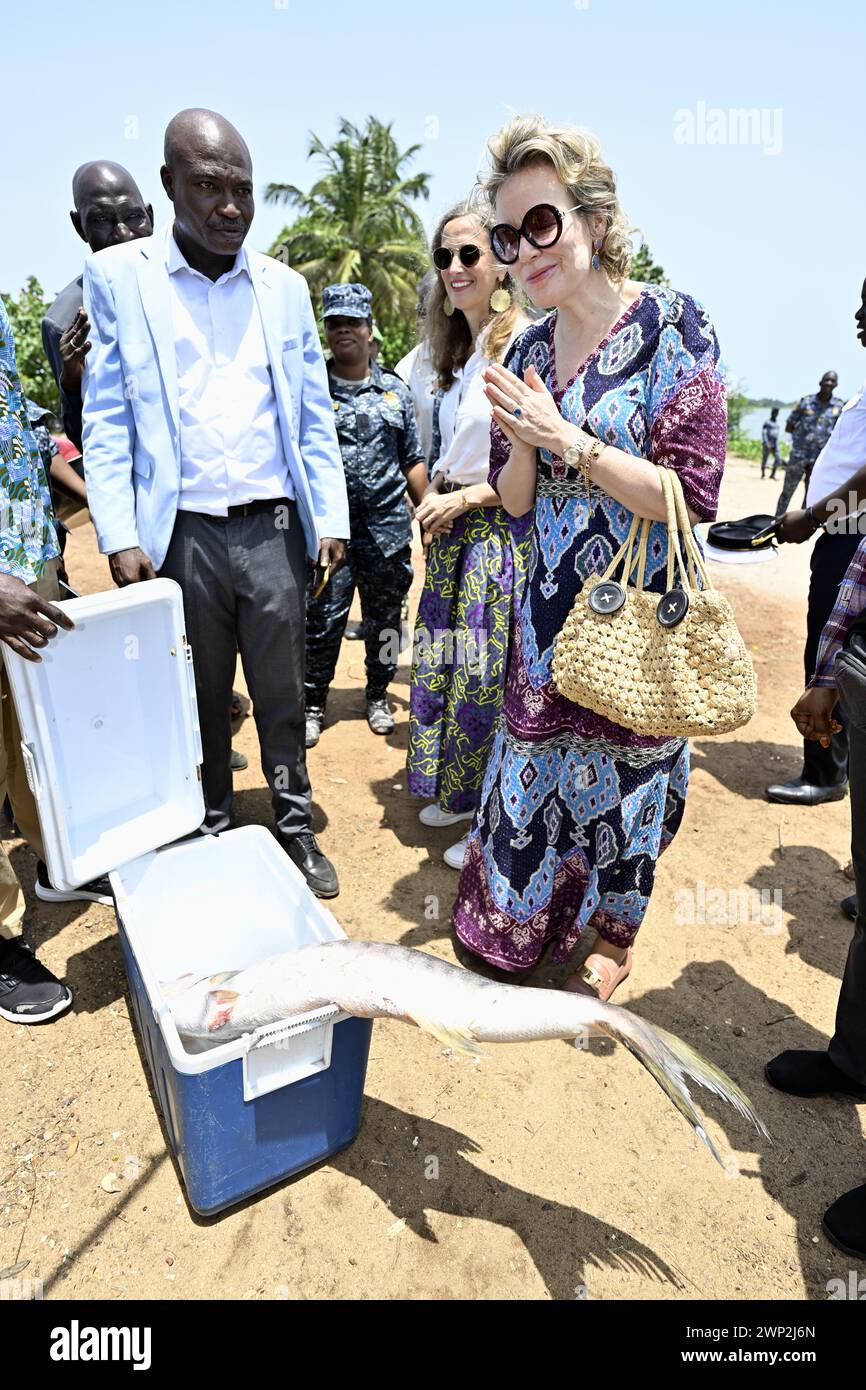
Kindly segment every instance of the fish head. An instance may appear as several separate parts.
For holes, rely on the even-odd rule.
[[[239,991],[224,987],[237,973],[232,970],[201,978],[189,973],[174,981],[161,984],[163,997],[170,1007],[175,1025],[181,1038],[208,1040],[213,1044],[220,1040],[214,1037],[231,1019]]]

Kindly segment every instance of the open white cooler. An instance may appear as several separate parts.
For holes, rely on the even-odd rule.
[[[181,588],[171,580],[156,580],[60,603],[77,626],[51,640],[37,665],[6,650],[5,661],[22,732],[22,752],[39,813],[49,874],[56,887],[72,888],[108,872],[116,901],[120,936],[135,1015],[160,1109],[194,1209],[212,1213],[311,1165],[349,1144],[357,1134],[372,1024],[342,1014],[333,1006],[265,1028],[200,1054],[185,1051],[160,988],[188,971],[197,977],[246,967],[273,954],[345,935],[270,833],[260,825],[189,839],[205,818],[200,775],[201,752],[191,651],[185,640]]]

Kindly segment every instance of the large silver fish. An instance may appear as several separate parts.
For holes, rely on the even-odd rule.
[[[198,980],[188,975],[162,988],[181,1038],[196,1047],[214,1046],[262,1027],[332,1003],[348,1014],[364,1018],[385,1017],[412,1023],[451,1047],[477,1054],[480,1044],[557,1039],[576,1040],[604,1034],[620,1042],[646,1068],[720,1164],[727,1166],[707,1133],[685,1082],[689,1077],[728,1102],[764,1136],[768,1133],[745,1094],[721,1071],[678,1038],[647,1023],[625,1009],[583,994],[497,983],[420,951],[383,943],[344,940],[308,946],[270,958],[240,972],[226,972]]]

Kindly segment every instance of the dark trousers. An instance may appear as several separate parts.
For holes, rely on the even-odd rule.
[[[837,1008],[835,1033],[828,1047],[831,1059],[840,1070],[860,1084],[866,1085],[866,676],[854,672],[850,666],[837,667],[840,693],[847,707],[852,833],[852,854],[857,904],[857,917],[848,955]]]
[[[304,734],[304,607],[308,568],[303,530],[294,503],[282,501],[271,510],[223,519],[179,510],[161,576],[176,580],[183,592],[186,633],[192,647],[203,752],[203,781],[206,810],[204,829],[213,833],[228,829],[232,821],[232,803],[230,702],[237,655],[239,650],[260,740],[262,770],[270,788],[278,836],[288,838],[310,828],[311,794],[307,773]]]
[[[360,596],[363,634],[366,651],[366,698],[371,699],[383,696],[395,674],[400,641],[402,600],[411,586],[413,575],[410,546],[403,547],[394,555],[386,557],[364,526],[353,523],[345,564],[333,575],[318,599],[308,596],[306,628],[306,700],[308,708],[324,709],[329,689],[334,677],[341,644],[356,587]]]
[[[812,552],[807,618],[807,637],[804,655],[805,678],[807,685],[814,673],[821,632],[831,614],[841,582],[861,538],[855,529],[854,534],[840,533],[819,535]],[[833,735],[829,749],[825,749],[816,741],[804,740],[803,776],[810,784],[823,787],[845,783],[848,775],[848,743],[845,710],[839,709],[836,716],[843,729],[841,733]]]

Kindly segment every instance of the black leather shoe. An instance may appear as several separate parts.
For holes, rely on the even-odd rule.
[[[847,789],[847,782],[828,786],[812,785],[801,776],[787,783],[770,785],[765,789],[768,800],[779,803],[812,806],[832,801],[844,799]]]
[[[841,1196],[826,1211],[822,1225],[825,1234],[832,1244],[849,1256],[859,1260],[866,1260],[866,1184]]]
[[[859,1101],[866,1101],[866,1088],[851,1079],[837,1068],[826,1051],[786,1050],[766,1064],[764,1071],[767,1080],[776,1088],[789,1094],[805,1097],[812,1097],[836,1093],[851,1097]]]
[[[285,851],[304,876],[311,891],[319,898],[333,898],[339,894],[339,884],[335,869],[328,859],[319,848],[315,836],[310,832],[303,832],[293,837],[282,841]]]
[[[853,921],[856,921],[857,915],[857,900],[856,894],[845,898],[840,902],[840,907],[844,914]]]

